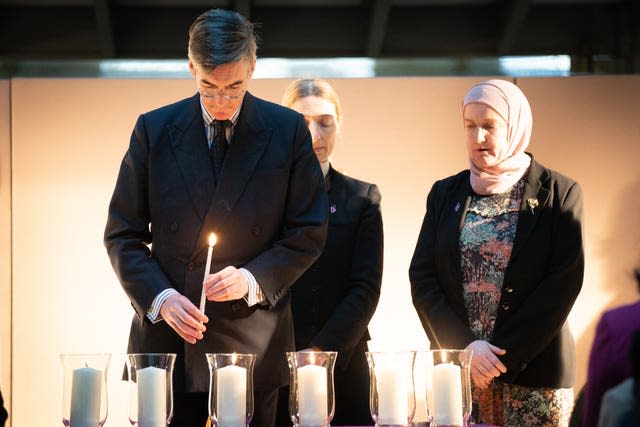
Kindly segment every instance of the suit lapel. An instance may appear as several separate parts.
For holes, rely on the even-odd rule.
[[[457,244],[465,216],[465,214],[471,201],[472,192],[468,175],[464,175],[460,184],[455,186],[447,195],[445,206],[445,210],[442,214],[446,215],[446,220],[449,225],[447,227],[450,232],[455,232],[458,239],[455,239]]]
[[[331,192],[332,182],[338,175],[338,173],[330,164],[329,170],[326,177],[325,178],[325,186],[326,192],[329,194]]]
[[[538,163],[532,159],[530,169],[525,182],[525,187],[521,203],[516,234],[513,246],[511,258],[515,258],[516,254],[524,245],[530,236],[533,230],[548,202],[549,196],[549,189],[544,185],[550,178],[549,172]]]
[[[242,195],[270,139],[271,130],[266,127],[256,107],[256,100],[248,91],[245,96],[236,127],[222,168],[212,204],[206,216],[206,224],[213,229],[218,229],[222,226]]]
[[[181,171],[188,192],[202,222],[205,217],[213,196],[214,181],[211,163],[208,156],[208,150],[206,136],[198,94],[195,94],[183,115],[179,116],[173,125],[168,125],[169,136],[178,166]]]
[[[329,170],[325,178],[325,189],[327,193],[329,202],[329,225],[339,224],[344,220],[348,207],[346,203],[344,203],[346,197],[344,193],[345,189],[345,176],[330,166]]]

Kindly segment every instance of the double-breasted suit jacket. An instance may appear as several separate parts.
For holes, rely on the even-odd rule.
[[[254,376],[255,386],[275,389],[289,381],[284,351],[293,350],[293,335],[288,288],[320,255],[325,239],[328,208],[323,176],[311,145],[309,133],[302,116],[290,110],[254,97],[246,92],[218,183],[215,183],[198,95],[141,115],[134,128],[129,147],[122,162],[110,206],[105,233],[105,243],[112,265],[135,311],[129,338],[128,352],[173,352],[178,354],[174,378],[177,391],[208,391],[209,375],[205,352],[236,352],[257,354]],[[226,302],[207,302],[205,310],[210,319],[204,338],[194,345],[187,343],[163,321],[150,323],[146,314],[156,296],[166,288],[174,288],[198,306],[203,282],[208,238],[210,232],[216,232],[218,241],[214,248],[211,273],[230,265],[245,268],[253,274],[265,296],[265,303],[249,307],[243,299]]]
[[[504,273],[500,304],[496,319],[491,343],[508,351],[500,358],[509,370],[498,378],[502,381],[532,387],[571,387],[575,380],[575,353],[574,344],[566,319],[582,286],[584,265],[582,238],[582,193],[579,184],[569,178],[549,169],[532,159],[526,180],[511,257]],[[433,347],[448,348],[463,348],[476,339],[469,328],[463,296],[459,243],[460,232],[472,193],[468,169],[458,174],[435,183],[428,196],[426,213],[410,268],[410,278],[413,302]]]

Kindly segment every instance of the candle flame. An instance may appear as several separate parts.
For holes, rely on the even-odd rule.
[[[447,354],[445,350],[441,350],[441,355],[442,363],[446,363],[447,361]]]
[[[216,233],[211,233],[209,237],[209,246],[213,247],[216,243],[217,242],[217,238],[215,234]]]
[[[234,351],[234,353],[232,353],[232,356],[231,361],[233,365],[235,365],[237,360],[237,355]]]
[[[315,366],[315,352],[312,351],[310,354],[310,364],[314,364]]]

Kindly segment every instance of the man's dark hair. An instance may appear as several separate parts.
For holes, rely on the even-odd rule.
[[[189,30],[189,57],[208,72],[220,65],[235,62],[242,59],[246,59],[251,63],[256,59],[257,41],[253,24],[241,15],[233,11],[221,9],[212,9],[202,14],[194,21]]]

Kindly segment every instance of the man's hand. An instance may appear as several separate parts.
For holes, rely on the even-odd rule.
[[[203,338],[203,334],[206,329],[204,323],[208,323],[208,317],[201,312],[189,299],[179,294],[173,294],[167,298],[161,306],[160,313],[163,319],[186,341],[192,344]]]
[[[248,286],[245,275],[239,270],[232,266],[228,266],[214,274],[208,276],[204,283],[205,291],[208,300],[220,302],[234,300],[242,298],[246,296],[248,292]]]
[[[471,375],[476,386],[482,389],[486,389],[492,380],[508,370],[496,355],[506,355],[506,350],[495,346],[484,340],[476,340],[469,344],[465,349],[473,350],[473,355],[471,359]]]

